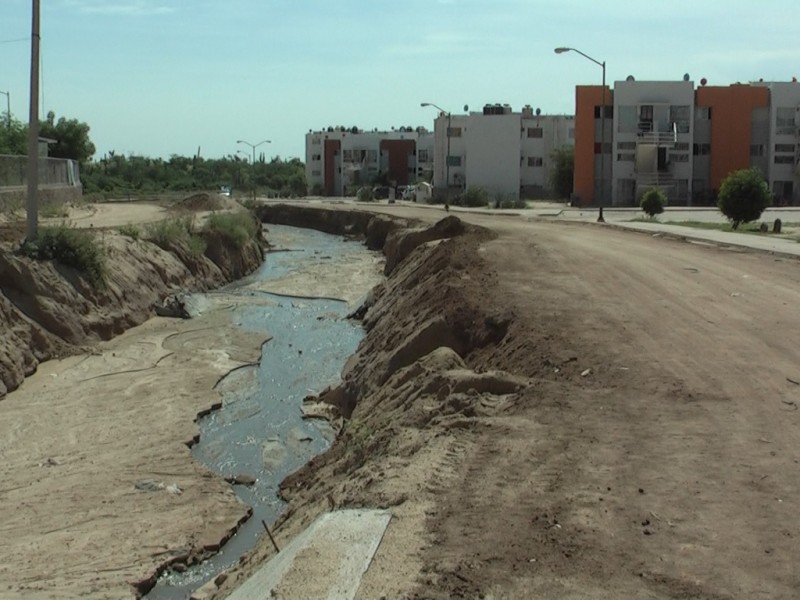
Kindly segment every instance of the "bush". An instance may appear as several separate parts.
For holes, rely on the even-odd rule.
[[[569,199],[573,191],[574,167],[574,148],[570,146],[563,147],[554,149],[551,154],[552,167],[549,175],[550,185],[554,194],[559,198],[564,199]]]
[[[161,248],[169,250],[171,246],[182,242],[187,243],[194,231],[193,218],[189,216],[163,220],[148,225],[146,232],[146,237]]]
[[[494,207],[498,209],[521,209],[527,207],[527,203],[513,194],[498,194],[495,198]]]
[[[372,188],[365,186],[358,189],[356,196],[358,201],[365,202],[369,202],[374,200],[374,196]]]
[[[754,167],[733,172],[727,176],[721,185],[718,197],[718,209],[732,222],[732,229],[737,229],[740,224],[757,220],[771,202],[771,197],[767,184],[759,171]]]
[[[21,248],[21,253],[36,260],[54,260],[64,265],[72,267],[82,273],[93,285],[98,286],[103,285],[105,273],[105,263],[103,249],[96,241],[92,234],[84,230],[71,229],[64,225],[54,227],[41,228],[36,241],[26,241]]]
[[[454,199],[453,204],[469,207],[484,207],[488,205],[489,201],[489,196],[487,191],[483,187],[472,185],[474,186],[469,186],[461,196]]]
[[[664,212],[664,205],[666,202],[666,196],[663,191],[658,188],[652,188],[645,192],[641,200],[640,205],[641,209],[652,219],[656,215]]]
[[[133,239],[134,240],[138,240],[140,235],[140,229],[135,225],[127,224],[119,227],[118,230],[120,234],[124,235]]]
[[[203,228],[204,231],[217,232],[227,238],[238,248],[242,248],[249,240],[257,239],[260,228],[260,223],[250,212],[235,212],[233,213],[212,213],[208,218]]]

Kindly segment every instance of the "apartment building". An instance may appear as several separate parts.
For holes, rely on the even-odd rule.
[[[665,191],[670,203],[680,205],[707,205],[712,203],[721,183],[730,172],[752,166],[760,168],[779,204],[800,203],[800,85],[796,82],[760,82],[709,87],[704,79],[698,88],[686,75],[682,81],[637,81],[633,78],[615,82],[613,91],[596,86],[576,86],[575,151],[575,169],[574,184],[576,200],[582,205],[633,206],[647,189],[657,186]]]
[[[549,179],[552,151],[558,147],[574,145],[574,117],[562,115],[541,115],[539,110],[526,106],[519,112],[514,112],[509,105],[494,104],[484,106],[482,111],[457,114],[440,113],[434,123],[434,158],[433,181],[435,187],[447,187],[460,190],[473,185],[483,187],[493,196],[509,196],[527,198],[546,197],[549,193]]]
[[[433,168],[434,135],[423,127],[402,127],[388,131],[366,131],[356,128],[330,127],[325,130],[306,133],[306,180],[310,193],[318,193],[328,196],[340,196],[355,195],[359,187],[372,184],[380,176],[393,185],[406,185],[421,180],[430,180]]]

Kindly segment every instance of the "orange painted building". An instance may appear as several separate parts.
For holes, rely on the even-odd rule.
[[[733,171],[748,168],[751,164],[751,142],[753,114],[754,110],[769,107],[769,88],[761,86],[734,85],[726,87],[716,86],[701,86],[696,91],[696,106],[710,109],[710,146],[710,173],[709,184],[711,189],[718,190],[722,181]]]
[[[580,206],[587,206],[598,203],[595,200],[595,174],[600,168],[599,156],[600,144],[599,110],[603,100],[602,86],[576,86],[575,139],[575,148],[574,193]],[[612,143],[612,136],[609,130],[613,122],[613,115],[607,114],[612,111],[613,101],[613,93],[606,87],[606,129],[607,137],[605,141],[607,147]],[[611,163],[611,155],[607,152],[605,168],[606,174],[610,177]]]

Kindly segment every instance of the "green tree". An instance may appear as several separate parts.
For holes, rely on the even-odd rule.
[[[94,154],[96,149],[89,136],[90,129],[89,125],[76,119],[67,119],[62,116],[56,122],[54,113],[50,111],[47,115],[47,119],[40,123],[40,137],[55,139],[56,143],[49,147],[49,156],[57,158],[64,158],[76,160],[82,164],[88,162]]]
[[[746,223],[758,219],[771,202],[768,186],[759,170],[755,168],[749,168],[730,173],[722,182],[718,197],[718,209],[731,221],[734,231],[742,223]]]
[[[651,218],[664,212],[664,206],[666,202],[666,196],[663,191],[658,188],[652,188],[646,191],[642,197],[640,205],[642,210]]]
[[[12,116],[10,120],[6,117],[2,119],[2,123],[0,123],[0,155],[23,155],[27,154],[27,126],[16,119]]]
[[[569,199],[573,191],[574,169],[574,148],[571,146],[563,146],[553,150],[551,154],[552,166],[550,173],[550,183],[552,191],[558,198],[565,199]]]

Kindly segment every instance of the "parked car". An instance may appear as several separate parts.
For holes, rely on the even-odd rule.
[[[377,186],[373,188],[373,195],[374,199],[378,200],[383,199],[388,199],[390,194],[390,188],[387,186]]]

